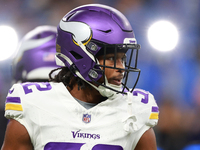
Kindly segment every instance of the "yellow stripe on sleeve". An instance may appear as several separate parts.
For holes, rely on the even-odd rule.
[[[13,104],[7,103],[5,107],[5,110],[10,110],[23,111],[22,106],[22,105],[17,104]]]
[[[151,113],[150,117],[148,118],[151,119],[158,119],[159,118],[158,113]]]

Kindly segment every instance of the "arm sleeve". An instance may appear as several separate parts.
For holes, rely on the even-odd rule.
[[[13,119],[17,121],[23,125],[27,130],[30,136],[32,133],[30,129],[30,127],[25,118],[25,112],[24,114],[26,108],[24,108],[25,103],[24,103],[23,99],[25,94],[24,91],[22,84],[18,83],[12,86],[8,92],[5,103],[5,112],[4,116],[8,119]]]
[[[21,86],[20,84],[14,84],[9,91],[6,98],[5,105],[5,117],[8,119],[14,119],[18,121],[23,118],[23,109],[22,105],[21,98],[19,95]]]
[[[133,97],[129,97],[129,99],[131,98],[132,100],[132,115],[129,115],[129,117],[126,121],[125,128],[126,126],[126,131],[132,132],[133,146],[132,148],[134,149],[142,135],[149,129],[157,125],[158,121],[159,113],[159,109],[157,104],[152,94],[146,91],[139,89],[135,89],[133,92]]]
[[[153,95],[150,93],[148,93],[148,103],[146,103],[142,104],[143,108],[144,109],[140,108],[141,111],[138,110],[138,112],[139,112],[137,116],[138,116],[137,118],[138,122],[139,130],[135,131],[137,132],[134,142],[134,149],[137,144],[139,140],[142,136],[148,129],[152,128],[156,125],[157,125],[159,117],[159,109],[157,104],[155,100]]]
[[[154,97],[151,93],[148,92],[143,90],[138,89],[134,91],[136,93],[134,93],[136,97],[133,101],[133,114],[135,114],[138,126],[138,127],[142,127],[144,125],[151,127],[155,127],[153,126],[157,125],[159,117],[159,108]]]

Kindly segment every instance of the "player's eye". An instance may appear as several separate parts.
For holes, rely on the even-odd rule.
[[[108,57],[107,60],[114,61],[115,59],[115,57]]]

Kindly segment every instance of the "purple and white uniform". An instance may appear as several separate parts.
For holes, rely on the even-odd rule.
[[[133,150],[136,146],[139,140],[145,131],[157,124],[159,111],[155,100],[152,94],[143,90],[135,89],[133,92],[126,95],[120,94],[114,100],[108,99],[89,109],[85,108],[76,101],[62,83],[51,83],[53,82],[36,83],[26,82],[28,83],[14,84],[10,90],[7,97],[5,109],[5,117],[9,119],[14,119],[24,125],[28,132],[35,150],[62,150],[66,149],[75,150]]]

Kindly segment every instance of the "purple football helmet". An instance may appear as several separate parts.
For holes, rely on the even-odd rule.
[[[56,27],[52,26],[39,26],[37,27],[26,34],[21,41],[18,47],[18,50],[13,62],[13,77],[14,81],[12,82],[17,82],[36,81],[48,81],[48,76],[49,72],[53,69],[58,68],[55,61],[56,45],[56,36],[57,32]]]
[[[68,67],[74,74],[74,75],[79,77],[98,90],[103,96],[110,97],[114,94],[119,93],[125,93],[126,89],[125,91],[127,81],[129,72],[138,72],[136,82],[132,89],[133,90],[137,82],[139,77],[140,71],[137,67],[137,56],[140,45],[136,41],[132,28],[128,20],[122,13],[115,9],[111,7],[105,5],[97,4],[91,4],[78,7],[72,10],[63,17],[59,24],[57,29],[58,33],[56,45],[56,61],[57,65],[64,66]],[[104,55],[111,53],[116,53],[119,52],[126,52],[127,55],[129,55],[128,60],[125,65],[125,69],[117,68],[115,65],[113,69],[118,69],[124,70],[125,74],[123,86],[118,86],[109,84],[104,74],[104,69],[109,66],[100,65],[97,59],[97,56]],[[135,55],[135,63],[133,67],[130,66],[132,65],[131,61],[134,53]],[[103,76],[106,81],[103,83],[99,83],[98,80]],[[93,86],[91,82],[99,86],[97,87]]]

